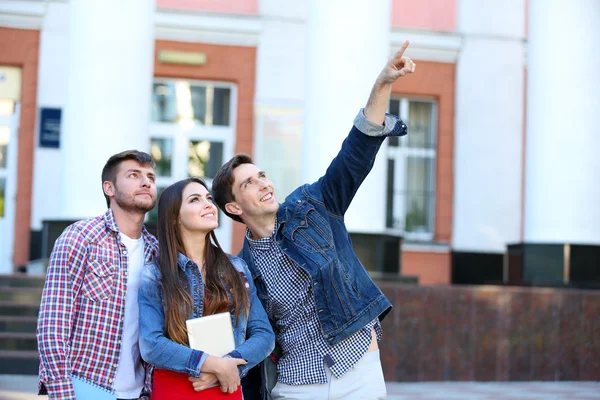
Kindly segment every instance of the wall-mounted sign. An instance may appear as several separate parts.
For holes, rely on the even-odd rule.
[[[193,65],[197,66],[206,64],[207,60],[206,54],[201,52],[180,51],[168,50],[160,50],[158,54],[158,61],[162,63],[171,64],[180,64]]]
[[[7,66],[0,66],[0,99],[4,99],[11,100],[18,102],[20,101],[21,93],[21,69],[17,67]]]
[[[61,122],[62,110],[57,108],[40,108],[39,143],[39,147],[52,148],[60,148],[60,138]]]

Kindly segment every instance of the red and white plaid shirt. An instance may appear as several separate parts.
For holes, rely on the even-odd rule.
[[[125,246],[120,240],[119,232],[112,211],[108,210],[104,215],[70,225],[55,242],[50,259],[38,317],[37,336],[40,359],[40,394],[49,394],[51,399],[75,399],[71,378],[72,374],[111,391],[120,356],[128,267],[128,254]],[[158,252],[157,239],[143,228],[145,262],[150,261]],[[150,394],[150,368],[147,369],[143,394]]]

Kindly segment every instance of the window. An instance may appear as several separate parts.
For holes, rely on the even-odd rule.
[[[231,89],[227,87],[220,87],[210,83],[202,84],[179,80],[177,81],[165,81],[154,84],[152,99],[152,120],[159,122],[179,122],[189,120],[196,124],[208,126],[228,126],[230,117],[230,105]]]
[[[171,176],[173,152],[173,140],[165,138],[155,138],[151,140],[151,154],[154,160],[156,165],[155,170],[156,175],[160,176],[167,177]]]
[[[10,138],[10,130],[8,126],[0,126],[0,169],[4,169],[7,168],[8,153],[8,149]]]
[[[5,214],[6,181],[5,173],[8,167],[8,148],[10,140],[10,128],[7,126],[0,126],[0,218],[4,218]]]
[[[400,138],[396,137],[389,138],[388,155],[387,212],[386,224],[391,230],[401,232],[407,239],[420,240],[432,240],[434,231],[435,187],[437,114],[437,106],[432,100],[425,100],[401,98],[391,100],[389,106],[389,112],[400,116],[408,125],[408,135]]]
[[[211,180],[215,177],[216,173],[223,163],[223,159],[222,155],[223,151],[223,144],[220,142],[213,142],[206,140],[199,141],[197,140],[193,140],[189,142],[188,176],[201,176]]]
[[[233,155],[235,135],[235,105],[236,86],[228,83],[195,81],[176,79],[158,79],[154,81],[151,108],[152,121],[150,127],[151,132],[150,153],[155,161],[157,178],[156,183],[158,192],[177,181],[192,176],[199,176],[204,178],[210,186],[211,182],[220,166]],[[229,251],[231,236],[231,221],[220,212],[219,227],[216,232],[224,250]],[[157,217],[157,207],[148,214],[148,223],[154,223]]]
[[[0,218],[4,218],[5,212],[5,187],[6,185],[5,178],[0,177]]]

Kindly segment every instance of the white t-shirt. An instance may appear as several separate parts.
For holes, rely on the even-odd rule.
[[[114,389],[118,398],[138,398],[144,386],[145,372],[141,360],[138,341],[139,333],[138,322],[139,324],[138,293],[144,261],[144,243],[143,236],[138,239],[132,239],[120,232],[121,242],[126,246],[128,259],[127,272],[127,285],[123,326],[123,332],[121,340],[121,350],[119,364],[117,368],[114,384]]]

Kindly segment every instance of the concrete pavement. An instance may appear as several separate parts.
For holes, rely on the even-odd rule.
[[[431,382],[409,383],[387,382],[388,400],[600,400],[600,382],[461,382]],[[37,376],[9,375],[0,375],[0,400],[40,400],[47,399],[47,396],[36,396]]]

